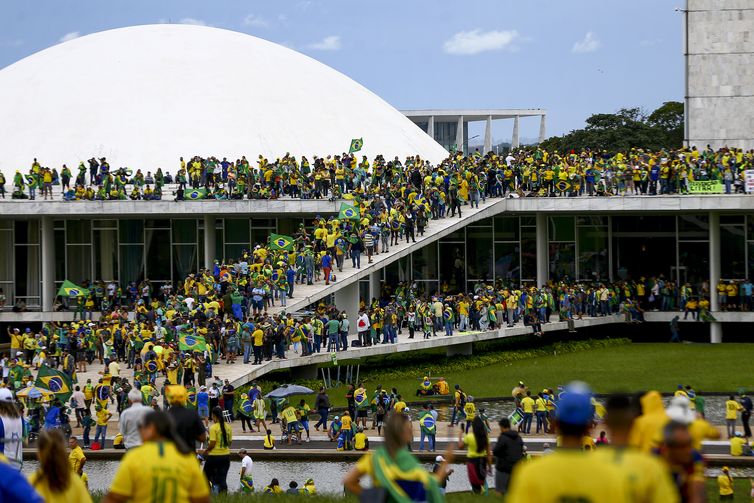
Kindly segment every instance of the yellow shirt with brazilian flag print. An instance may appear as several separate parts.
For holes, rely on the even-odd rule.
[[[209,497],[209,485],[194,456],[181,454],[171,442],[147,442],[141,446],[129,450],[122,460],[113,480],[110,490],[115,494],[128,498],[132,501],[187,501],[191,498]]]

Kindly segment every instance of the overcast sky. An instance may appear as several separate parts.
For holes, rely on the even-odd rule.
[[[0,68],[61,41],[112,28],[164,22],[204,24],[247,33],[297,49],[339,70],[379,94],[397,108],[545,108],[548,112],[548,134],[560,134],[579,127],[590,114],[637,106],[651,110],[665,101],[683,99],[682,18],[673,8],[683,6],[683,0],[382,0],[378,1],[328,0],[276,0],[272,1],[206,0],[38,0],[0,2]],[[509,140],[512,124],[499,121],[493,129],[494,140]],[[537,119],[521,120],[521,136],[536,137],[539,129]],[[481,132],[481,125],[473,126],[471,135]]]

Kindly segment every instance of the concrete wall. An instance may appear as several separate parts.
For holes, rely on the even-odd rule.
[[[748,149],[754,147],[754,0],[688,0],[688,44],[687,48],[688,94],[688,125],[687,140],[691,145],[704,146],[709,144],[714,148],[726,146]]]

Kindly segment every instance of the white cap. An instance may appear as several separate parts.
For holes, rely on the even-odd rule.
[[[434,460],[438,463],[444,462],[445,460],[443,456],[439,455]]]
[[[0,388],[0,402],[13,402],[13,393],[7,388]]]

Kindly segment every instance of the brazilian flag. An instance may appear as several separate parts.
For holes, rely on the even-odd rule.
[[[205,199],[207,195],[207,191],[206,188],[201,188],[197,189],[193,189],[185,193],[184,198],[187,200],[198,200]]]
[[[193,335],[185,333],[181,333],[179,337],[179,349],[182,351],[204,351],[206,347],[206,342],[204,338],[200,336]]]
[[[192,409],[196,409],[197,407],[197,395],[196,388],[192,387],[188,389],[187,400],[187,408]]]
[[[558,182],[555,185],[556,190],[561,191],[559,192],[564,192],[570,189],[571,185],[566,181],[562,180]]]
[[[108,402],[111,396],[111,386],[103,384],[98,384],[95,388],[94,392],[97,403],[103,408],[107,408]]]
[[[68,400],[72,394],[72,382],[70,377],[66,374],[60,371],[51,368],[42,364],[38,372],[35,384],[36,386],[47,389],[56,395],[54,396],[64,402]]]
[[[89,294],[89,290],[78,286],[68,280],[65,280],[57,292],[57,296],[64,297],[78,297],[82,296],[87,297]]]
[[[348,205],[344,203],[341,203],[340,209],[339,213],[338,218],[342,220],[360,220],[360,212],[358,208],[354,206]]]
[[[271,234],[270,239],[270,250],[277,250],[294,251],[294,240],[292,237],[285,235]]]
[[[361,150],[363,146],[363,138],[358,138],[360,139],[352,139],[349,149],[349,153],[357,152]]]

